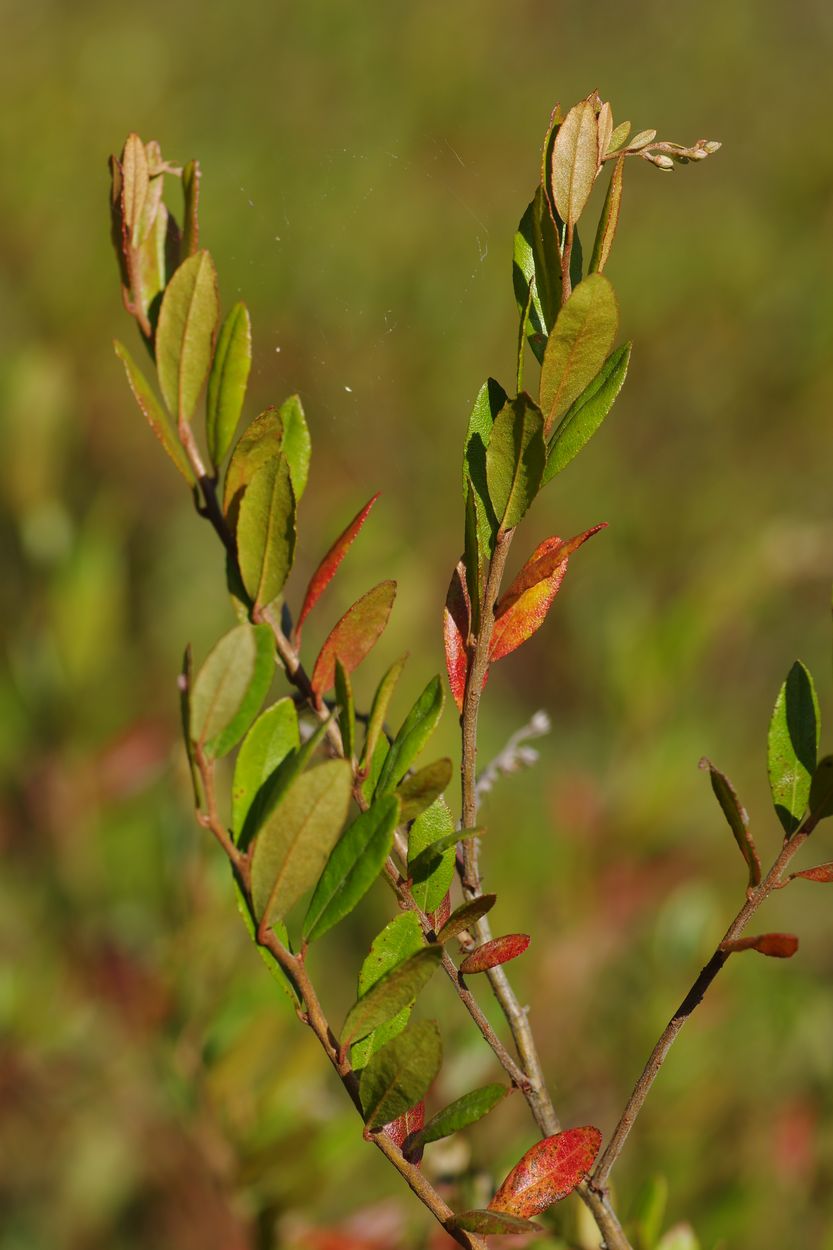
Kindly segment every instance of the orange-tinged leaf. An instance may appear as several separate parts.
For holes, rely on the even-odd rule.
[[[443,615],[443,628],[447,671],[452,694],[458,709],[462,713],[468,669],[467,639],[469,630],[469,602],[464,565],[461,560],[455,568],[449,588]]]
[[[464,959],[460,966],[460,973],[466,975],[485,971],[514,959],[524,953],[530,942],[530,936],[523,934],[510,934],[489,941],[479,946]]]
[[[828,862],[798,872],[792,873],[790,879],[801,878],[820,883],[829,883],[833,882],[833,862]]]
[[[335,574],[341,562],[363,526],[371,509],[379,496],[378,491],[360,510],[346,528],[339,536],[325,555],[310,580],[297,622],[296,633],[299,633],[305,619]]]
[[[366,656],[378,640],[385,628],[392,608],[396,592],[396,582],[391,580],[380,583],[351,606],[334,627],[326,640],[316,661],[311,678],[312,689],[319,697],[333,687],[335,679],[335,658],[339,659],[345,671],[352,672]]]
[[[495,622],[490,649],[490,660],[496,661],[511,653],[531,637],[542,626],[565,575],[569,556],[588,539],[605,527],[603,523],[567,540],[556,537],[548,538],[537,547],[497,605]]]
[[[594,1163],[601,1141],[601,1133],[595,1127],[586,1126],[567,1130],[536,1143],[522,1158],[505,1179],[489,1205],[489,1210],[503,1212],[523,1218],[528,1218],[542,1212],[555,1202],[567,1196],[585,1177]]]
[[[418,1132],[425,1125],[425,1104],[423,1099],[396,1119],[384,1125],[383,1130],[387,1136],[391,1138],[401,1151],[407,1138]],[[419,1166],[423,1153],[423,1143],[418,1143],[416,1150],[408,1155],[409,1161]]]
[[[768,933],[728,941],[721,943],[720,949],[727,953],[734,953],[747,950],[754,950],[768,957],[787,959],[791,957],[798,951],[799,939],[794,935],[786,933]]]

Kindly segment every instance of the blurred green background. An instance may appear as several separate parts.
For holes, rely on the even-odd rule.
[[[187,639],[200,657],[231,622],[216,546],[132,403],[110,339],[136,336],[121,308],[108,234],[106,158],[134,128],[173,158],[203,162],[202,239],[216,259],[225,307],[242,295],[252,309],[256,355],[248,413],[301,391],[315,441],[291,600],[338,529],[378,487],[384,496],[305,636],[310,653],[348,602],[382,576],[400,580],[392,627],[355,685],[366,703],[376,674],[406,647],[412,655],[394,712],[401,715],[441,662],[440,610],[460,544],[459,449],[472,398],[489,372],[511,385],[516,326],[510,275],[512,233],[534,187],[540,141],[555,99],[568,105],[598,86],[616,116],[675,140],[722,139],[720,156],[666,176],[641,163],[628,167],[620,235],[610,268],[635,356],[624,393],[603,432],[540,499],[515,546],[518,561],[545,535],[611,525],[575,558],[547,627],[494,673],[483,709],[484,759],[541,706],[555,721],[535,770],[503,781],[488,803],[487,887],[498,889],[497,930],[529,930],[534,944],[517,969],[564,1122],[611,1128],[655,1038],[740,901],[744,868],[696,762],[705,752],[734,778],[766,858],[780,841],[765,781],[765,731],[776,690],[797,654],[812,668],[829,716],[833,446],[833,155],[827,126],[833,9],[821,0],[705,0],[697,5],[414,0],[410,3],[196,3],[4,0],[1,14],[0,413],[4,663],[0,675],[0,1158],[0,1250],[391,1250],[441,1244],[378,1153],[362,1146],[353,1112],[263,969],[236,916],[224,863],[193,822],[178,732],[175,678]],[[662,1173],[671,1187],[667,1220],[691,1219],[706,1250],[833,1249],[833,951],[828,894],[801,882],[771,902],[759,925],[801,933],[801,953],[788,965],[748,956],[732,961],[675,1048],[615,1175],[626,1215],[646,1178]],[[535,1137],[513,1100],[461,1144],[434,1148],[432,1172],[469,1204]],[[383,889],[313,957],[336,1020],[351,997],[357,966],[392,906]],[[489,1054],[440,985],[431,990],[450,1054],[437,1101],[496,1075]],[[557,1214],[563,1237],[582,1240],[569,1201]],[[455,716],[448,710],[436,746],[455,751]],[[825,825],[806,862],[833,858]]]

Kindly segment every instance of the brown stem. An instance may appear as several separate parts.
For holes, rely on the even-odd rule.
[[[688,1018],[701,1001],[705,993],[729,957],[729,952],[722,949],[724,943],[738,938],[751,918],[773,890],[780,887],[784,871],[812,831],[815,821],[809,820],[787,841],[766,877],[760,884],[749,891],[746,899],[715,950],[700,972],[658,1040],[631,1094],[623,1113],[593,1174],[591,1185],[598,1192],[604,1192],[611,1171],[617,1160],[672,1045]]]

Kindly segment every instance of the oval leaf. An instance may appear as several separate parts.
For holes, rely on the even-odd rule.
[[[439,1071],[442,1059],[442,1045],[437,1025],[432,1021],[424,1021],[409,1027],[375,1054],[361,1073],[359,1093],[367,1127],[371,1129],[381,1128],[404,1114],[422,1099]]]
[[[431,679],[409,712],[391,744],[377,784],[377,793],[383,793],[397,786],[420,753],[437,726],[443,710],[444,694],[439,676]]]
[[[282,421],[274,408],[269,408],[257,416],[242,434],[233,451],[226,473],[224,488],[223,509],[232,531],[236,529],[238,512],[244,493],[257,471],[266,463],[277,459],[281,452],[283,433]]]
[[[759,884],[761,879],[761,866],[754,840],[749,830],[748,816],[728,778],[706,758],[700,760],[700,767],[709,770],[712,788],[747,865],[749,875],[748,884],[750,888]]]
[[[425,1104],[423,1098],[419,1102],[394,1120],[384,1125],[384,1131],[402,1151],[406,1141],[421,1130],[425,1121]],[[417,1145],[413,1150],[408,1151],[408,1160],[419,1166],[424,1151]]]
[[[565,468],[583,448],[600,426],[610,411],[625,381],[631,353],[631,344],[627,343],[613,352],[598,374],[571,406],[558,427],[549,444],[548,457],[543,479],[545,483]]]
[[[167,414],[159,403],[147,379],[124,345],[114,339],[115,353],[124,366],[130,388],[139,407],[149,424],[153,432],[176,467],[191,486],[195,484],[196,478]]]
[[[191,700],[191,731],[193,741],[202,747],[207,755],[219,757],[231,750],[249,728],[268,690],[274,675],[274,641],[269,626],[241,624],[221,638],[209,655],[195,680]]]
[[[508,1213],[474,1209],[456,1216],[453,1221],[454,1226],[465,1231],[485,1236],[494,1235],[527,1235],[531,1233],[544,1231],[542,1226],[531,1221]]]
[[[283,437],[282,448],[289,464],[292,485],[296,500],[301,500],[308,479],[311,454],[311,441],[309,431],[300,397],[296,394],[287,399],[280,407],[279,414],[282,426]]]
[[[437,934],[437,941],[443,944],[457,936],[462,932],[469,930],[485,915],[491,910],[496,901],[496,894],[484,894],[461,904],[451,915]]]
[[[165,290],[160,310],[155,343],[158,374],[163,397],[170,412],[179,421],[190,421],[210,368],[214,336],[219,316],[216,273],[210,253],[201,251],[182,262]]]
[[[799,944],[798,938],[794,935],[785,933],[767,933],[767,934],[751,936],[723,942],[720,946],[721,950],[727,953],[734,953],[750,949],[769,957],[786,959],[791,957],[797,952]]]
[[[235,764],[232,788],[232,807],[231,826],[234,838],[245,846],[250,840],[250,836],[241,836],[248,822],[258,828],[264,813],[262,809],[266,785],[278,767],[300,744],[297,713],[292,698],[285,697],[262,713],[252,726],[241,745]]]
[[[378,743],[384,728],[384,721],[391,698],[407,659],[407,654],[392,664],[381,680],[374,696],[368,720],[360,767],[361,772],[366,772],[376,753]]]
[[[252,359],[251,324],[246,304],[239,302],[230,309],[221,327],[208,380],[206,414],[206,431],[209,454],[215,467],[219,466],[229,449],[242,411]]]
[[[339,536],[325,555],[310,580],[298,618],[296,632],[299,632],[306,618],[335,574],[341,562],[363,526],[371,509],[380,495],[378,491],[359,511],[347,527]]]
[[[401,822],[409,821],[414,819],[435,801],[446,789],[450,783],[453,771],[452,761],[448,758],[443,758],[422,768],[405,779],[395,792],[401,804]]]
[[[557,132],[552,151],[552,192],[556,208],[563,221],[572,224],[577,221],[589,198],[599,166],[599,143],[596,117],[592,104],[586,99],[571,109]]]
[[[462,713],[468,672],[469,658],[467,646],[470,612],[464,565],[461,561],[454,570],[448,592],[443,614],[443,627],[446,667],[452,694],[458,710]]]
[[[795,661],[778,695],[769,728],[768,741],[768,772],[771,793],[776,813],[788,837],[798,829],[809,802],[811,781],[816,768],[816,758],[820,733],[819,706],[812,678],[808,670],[800,661]]]
[[[370,950],[362,965],[358,980],[358,994],[363,995],[385,975],[408,957],[424,947],[425,943],[419,921],[414,911],[400,912],[372,942]],[[411,1003],[393,1018],[353,1045],[351,1055],[352,1067],[356,1070],[363,1068],[370,1056],[389,1040],[400,1033],[407,1023],[411,1013]]]
[[[459,968],[460,974],[467,975],[483,972],[516,958],[525,952],[530,942],[529,936],[524,934],[511,934],[488,941],[479,946],[464,959]]]
[[[387,624],[396,594],[396,582],[391,580],[380,583],[352,605],[337,623],[326,640],[316,661],[311,678],[311,685],[314,692],[320,697],[333,687],[335,678],[335,658],[339,659],[347,672],[352,672],[363,660],[378,640]]]
[[[593,1164],[601,1142],[601,1134],[595,1127],[587,1126],[561,1132],[536,1143],[523,1157],[503,1182],[489,1206],[489,1210],[499,1211],[525,1218],[541,1213],[551,1205],[567,1196],[586,1176]]]
[[[417,853],[413,836],[410,840],[409,851],[409,871],[415,881],[421,881],[439,865],[448,850],[456,848],[457,843],[485,834],[485,827],[477,826],[470,829],[459,830],[453,829],[437,839],[431,842]]]
[[[438,946],[424,947],[396,966],[378,981],[354,1003],[347,1015],[340,1036],[343,1045],[366,1036],[372,1031],[389,1021],[405,1008],[411,1005],[438,967],[442,957],[442,949]],[[384,1117],[388,1120],[394,1118],[398,1112]]]
[[[546,460],[542,414],[526,395],[522,395],[506,404],[495,419],[486,453],[486,472],[489,496],[499,527],[503,530],[513,529],[523,517],[540,488]]]
[[[358,817],[346,830],[335,846],[312,896],[303,925],[303,938],[309,942],[318,939],[353,910],[379,875],[392,848],[394,833],[400,818],[398,798],[386,795]]]
[[[414,1136],[412,1141],[421,1145],[436,1141],[457,1132],[481,1119],[491,1111],[510,1091],[509,1087],[496,1083],[479,1088],[464,1095],[450,1104],[438,1113],[422,1128]]]
[[[801,878],[820,883],[829,883],[833,882],[833,862],[829,862],[790,874],[790,879]]]
[[[303,773],[295,779],[280,802],[270,813],[257,835],[252,860],[252,898],[257,918],[270,924],[284,917],[294,903],[316,882],[341,831],[347,815],[352,792],[352,770],[346,761],[339,759],[325,762]]]
[[[507,395],[498,382],[490,377],[477,394],[470,417],[466,435],[463,463],[462,485],[464,501],[471,483],[474,494],[477,519],[479,548],[484,559],[492,553],[498,524],[490,497],[487,479],[487,452],[495,419],[508,401]]]
[[[455,869],[457,835],[453,818],[444,798],[440,798],[414,821],[409,834],[409,846],[410,872],[413,878],[411,890],[414,900],[423,912],[430,915],[441,905],[451,885]],[[420,860],[420,856],[427,848],[436,847],[444,838],[447,848],[437,859],[435,854],[429,854],[424,870],[420,870],[418,877],[414,872],[414,865]]]
[[[246,489],[240,504],[236,533],[239,567],[245,589],[256,606],[265,606],[274,600],[281,592],[293,563],[296,537],[296,505],[288,462],[282,453],[261,464]]]
[[[544,432],[547,437],[571,406],[600,371],[613,345],[618,326],[618,310],[612,285],[604,275],[595,272],[578,284],[562,308],[548,341],[541,372],[540,393],[540,408],[544,418]]]

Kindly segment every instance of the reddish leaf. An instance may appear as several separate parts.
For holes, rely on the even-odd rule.
[[[495,661],[509,654],[532,636],[544,622],[565,575],[569,556],[590,537],[606,526],[600,524],[568,540],[552,537],[540,544],[497,604],[496,617],[490,648],[490,658]]]
[[[429,920],[433,929],[437,933],[444,927],[451,914],[451,896],[449,891],[447,891],[436,910],[429,916]]]
[[[825,883],[833,882],[833,862],[829,862],[790,874],[790,879],[801,878],[816,882]]]
[[[466,643],[469,630],[470,608],[464,564],[461,560],[454,570],[448,592],[443,614],[443,628],[447,671],[452,694],[458,709],[462,713],[468,669],[468,659]]]
[[[373,588],[349,608],[335,626],[326,640],[316,661],[311,678],[311,685],[315,693],[320,696],[333,687],[335,679],[335,658],[339,659],[345,671],[352,672],[366,656],[382,634],[389,618],[396,592],[396,581],[385,581]]]
[[[401,1116],[384,1126],[383,1131],[393,1140],[397,1147],[401,1150],[407,1138],[422,1129],[425,1123],[425,1105],[423,1099],[413,1107],[409,1109]],[[418,1165],[423,1157],[424,1144],[418,1144],[417,1149],[412,1153],[407,1154],[409,1161]]]
[[[500,1235],[525,1235],[544,1231],[541,1225],[508,1213],[488,1210],[470,1210],[455,1217],[453,1223],[455,1227],[481,1236]]]
[[[721,950],[728,953],[733,953],[748,950],[754,950],[764,955],[776,958],[790,958],[798,951],[799,941],[795,935],[784,933],[768,933],[763,935],[751,936],[721,943]]]
[[[441,929],[434,926],[437,936],[437,941],[443,944],[467,929],[473,931],[473,927],[494,905],[496,901],[496,894],[486,894],[462,903],[452,914],[446,917]]]
[[[489,1205],[489,1209],[527,1218],[543,1212],[553,1203],[562,1199],[580,1183],[592,1167],[601,1142],[601,1133],[595,1127],[587,1126],[567,1130],[536,1143],[523,1157],[506,1178]]]
[[[372,507],[379,496],[378,491],[363,507],[337,539],[325,555],[310,580],[296,625],[296,635],[300,634],[303,622],[335,574],[341,562],[363,526]]]
[[[524,953],[530,942],[530,936],[523,934],[511,934],[488,941],[479,946],[466,957],[460,966],[460,972],[464,975],[486,971],[494,967],[505,963]]]

